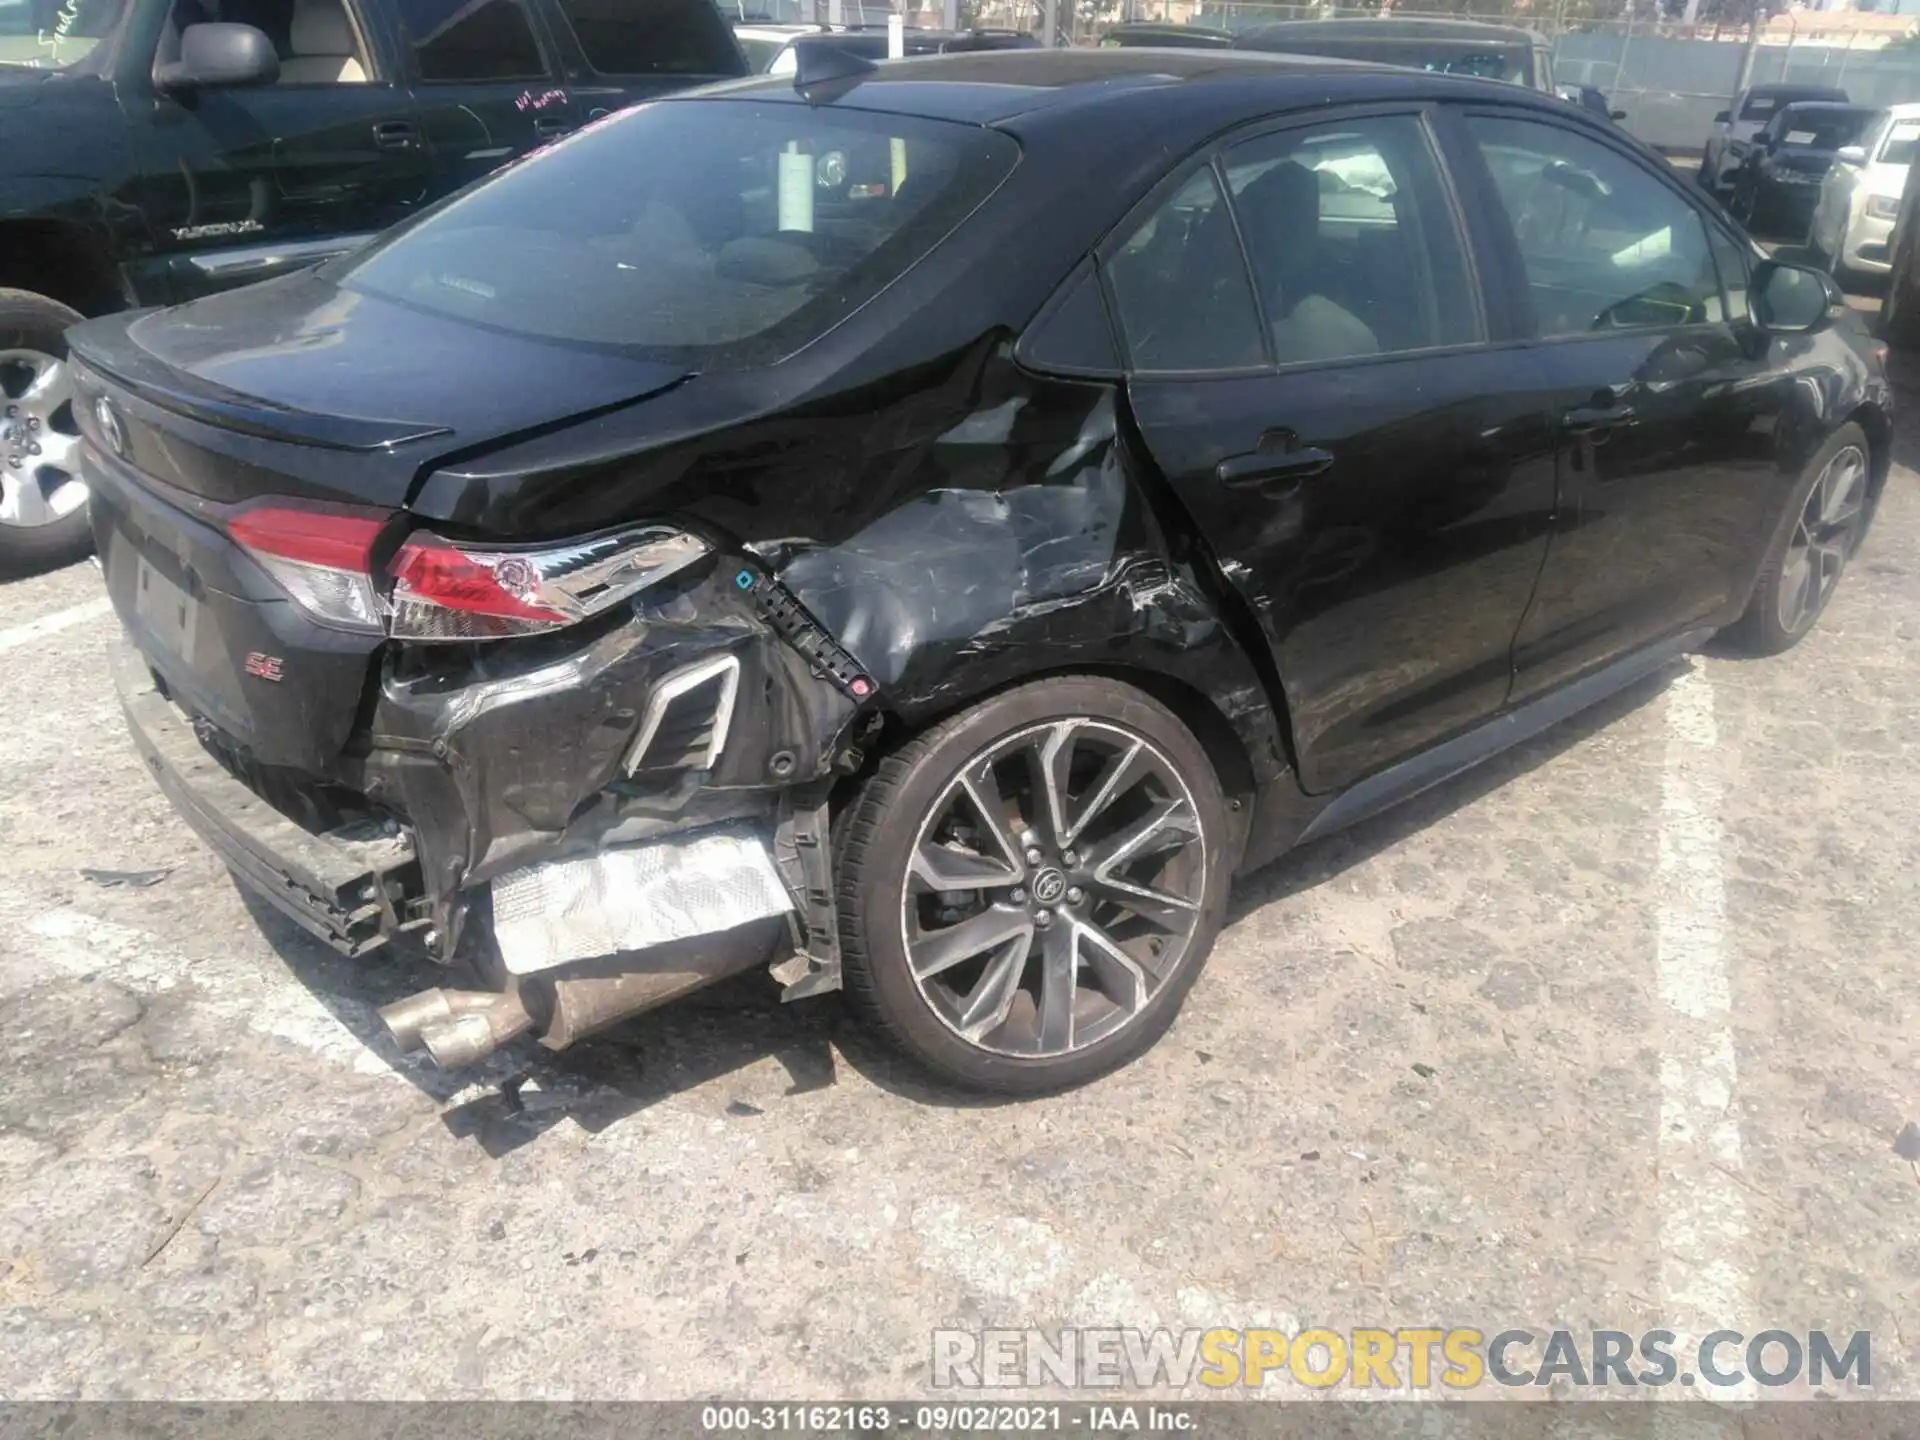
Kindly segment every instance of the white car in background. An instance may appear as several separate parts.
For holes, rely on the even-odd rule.
[[[1808,243],[1827,258],[1836,279],[1865,275],[1885,275],[1890,269],[1891,237],[1916,144],[1920,144],[1920,103],[1892,106],[1871,126],[1860,145],[1841,148],[1820,187]]]

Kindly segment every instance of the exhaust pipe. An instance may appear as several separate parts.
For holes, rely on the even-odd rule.
[[[534,1026],[534,1018],[529,1014],[516,990],[509,992],[452,991],[434,988],[403,999],[377,1012],[403,1054],[424,1049],[440,1068],[449,1069],[476,1063]]]

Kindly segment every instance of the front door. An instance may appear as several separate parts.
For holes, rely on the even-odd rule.
[[[1264,628],[1288,699],[1303,787],[1314,793],[1338,789],[1494,714],[1508,695],[1512,640],[1543,561],[1553,488],[1553,451],[1544,392],[1491,345],[1426,118],[1416,112],[1319,119],[1243,140],[1179,183],[1102,265],[1129,353],[1131,410],[1145,443]]]
[[[423,116],[434,173],[434,195],[447,194],[574,129],[582,117],[577,101],[554,61],[554,44],[527,0],[394,0],[393,10]]]
[[[1545,118],[1490,111],[1464,117],[1508,224],[1506,273],[1525,278],[1518,304],[1532,315],[1538,371],[1550,388],[1561,439],[1555,528],[1540,585],[1516,641],[1516,701],[1708,621],[1737,597],[1762,528],[1781,496],[1773,433],[1792,384],[1768,363],[1765,345],[1747,318],[1741,247],[1693,203],[1683,186],[1620,147]]]
[[[182,93],[155,92],[129,103],[153,106],[153,124],[141,128],[143,202],[174,300],[265,278],[337,253],[410,214],[427,197],[428,179],[419,121],[407,88],[381,66],[354,0],[178,0],[160,41],[161,61],[187,24],[212,19],[250,24],[268,34],[282,57],[279,83],[270,86],[204,88]]]

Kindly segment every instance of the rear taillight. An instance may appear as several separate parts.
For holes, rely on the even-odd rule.
[[[394,582],[389,602],[389,632],[396,637],[419,641],[469,641],[535,633],[569,625],[603,611],[680,570],[708,552],[706,544],[694,536],[660,527],[619,532],[551,547],[507,549],[455,544],[428,532],[416,532],[390,564]]]
[[[228,524],[229,532],[308,616],[325,625],[414,641],[475,641],[544,632],[566,626],[600,613],[686,567],[710,551],[698,537],[661,527],[636,528],[555,546],[506,548],[456,544],[424,530],[412,533],[380,575],[374,567],[375,542],[392,517],[265,506],[246,511]]]
[[[371,552],[386,518],[267,506],[248,510],[228,523],[229,534],[269,573],[300,609],[322,624],[354,631],[380,634],[384,629],[382,608],[372,575]]]

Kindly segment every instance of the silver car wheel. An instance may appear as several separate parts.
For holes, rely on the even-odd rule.
[[[23,528],[38,528],[68,517],[86,505],[87,491],[79,470],[80,438],[72,411],[72,386],[68,365],[57,357],[35,350],[0,350],[0,524]]]
[[[1201,918],[1210,855],[1191,790],[1168,758],[1146,738],[1112,722],[1069,718],[1029,727],[973,755],[941,792],[921,825],[906,868],[901,917],[903,943],[919,993],[947,1030],[982,1050],[1027,1058],[1055,1057],[1083,1050],[1128,1026],[1187,958]]]

